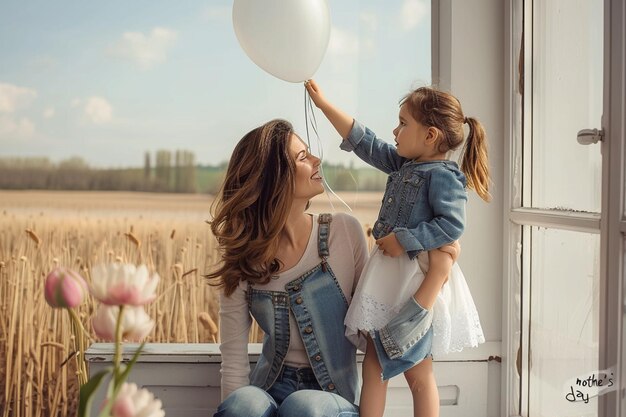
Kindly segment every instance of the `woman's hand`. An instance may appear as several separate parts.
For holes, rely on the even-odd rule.
[[[393,257],[398,257],[405,253],[404,249],[398,240],[394,232],[382,238],[378,239],[375,243],[379,246],[379,250],[383,251],[383,255]]]
[[[439,251],[446,253],[451,257],[453,262],[456,262],[459,256],[461,251],[461,247],[458,241],[459,240],[455,241],[450,244],[438,248]]]
[[[329,104],[316,82],[312,79],[311,79],[304,82],[305,87],[311,97],[311,98],[317,107],[323,110]]]
[[[429,256],[429,274],[438,277],[442,280],[441,285],[445,284],[447,281],[449,272],[460,253],[460,246],[457,240],[455,242],[428,252]]]

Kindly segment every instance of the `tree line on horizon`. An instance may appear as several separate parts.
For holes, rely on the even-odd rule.
[[[56,163],[45,157],[0,158],[0,189],[19,190],[43,189],[48,190],[168,192],[175,193],[205,193],[214,194],[218,192],[224,177],[228,162],[215,165],[201,165],[196,163],[195,154],[187,150],[158,150],[152,155],[147,151],[144,156],[144,166],[132,168],[93,168],[81,157],[71,157]],[[352,165],[346,167],[340,164],[331,164],[323,163],[324,177],[334,191],[380,191],[385,189],[386,174],[371,168],[356,168]]]

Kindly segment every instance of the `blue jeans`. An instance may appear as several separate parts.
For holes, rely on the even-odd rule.
[[[233,392],[220,404],[214,417],[358,417],[359,413],[358,407],[336,394],[322,391],[309,367],[302,370],[284,366],[276,381],[267,392],[258,387],[252,385],[239,388]]]

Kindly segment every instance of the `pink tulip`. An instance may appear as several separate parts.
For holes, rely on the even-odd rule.
[[[111,417],[164,417],[165,413],[162,409],[162,404],[160,400],[156,399],[152,393],[145,389],[139,389],[135,383],[124,383],[121,387],[116,398],[113,401],[111,412]]]
[[[142,265],[136,267],[132,264],[111,263],[98,265],[92,269],[92,281],[91,292],[94,297],[103,303],[109,305],[125,305],[138,306],[143,305],[152,301],[157,297],[155,292],[159,279],[159,274],[150,275],[146,266]]]
[[[145,338],[151,331],[154,325],[154,322],[141,306],[139,307],[125,307],[122,317],[121,329],[122,335],[122,340],[133,341],[139,341]],[[119,312],[119,306],[108,306],[101,303],[92,321],[94,331],[99,338],[108,341],[114,341],[116,325]]]
[[[87,285],[84,279],[76,272],[72,270],[64,268],[56,268],[50,272],[45,281],[44,290],[45,299],[50,306],[56,308],[74,308],[82,303],[87,293]]]

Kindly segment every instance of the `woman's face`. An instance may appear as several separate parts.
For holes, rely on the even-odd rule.
[[[309,200],[324,191],[323,182],[320,171],[321,160],[317,157],[309,153],[306,145],[297,135],[292,134],[290,141],[290,153],[294,159],[295,163],[295,199],[302,199]]]

